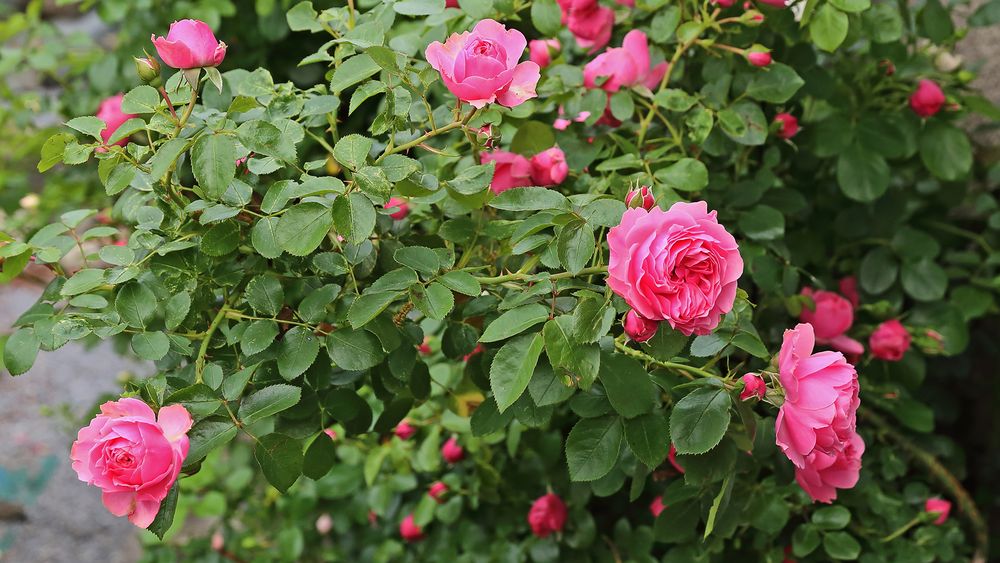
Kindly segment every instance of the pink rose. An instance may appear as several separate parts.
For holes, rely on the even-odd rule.
[[[209,25],[199,20],[186,19],[171,23],[167,36],[158,38],[153,34],[151,39],[160,57],[166,65],[178,69],[186,69],[208,67],[215,67],[221,64],[226,54],[227,44],[217,40]]]
[[[421,344],[417,346],[418,353],[424,356],[432,355],[432,349],[429,344],[429,339],[425,337],[424,341]]]
[[[435,41],[428,46],[425,52],[426,60],[439,72],[446,87],[460,100],[469,103],[477,109],[494,102],[509,107],[515,107],[527,100],[536,97],[535,86],[540,76],[539,65],[530,61],[518,63],[526,45],[526,40],[520,32],[514,29],[508,30],[502,24],[490,19],[479,21],[472,31],[451,35],[445,44]]]
[[[584,69],[584,84],[588,89],[600,88],[608,92],[615,92],[622,88],[643,85],[651,89],[657,88],[668,66],[665,61],[650,69],[650,56],[647,37],[642,31],[632,30],[626,35],[621,48],[609,48],[589,62]],[[608,77],[602,85],[596,85],[599,77]]]
[[[910,97],[909,102],[911,108],[918,116],[926,118],[934,115],[939,112],[946,100],[945,96],[941,88],[933,81],[927,79],[923,79],[918,82],[918,87]]]
[[[656,205],[654,196],[648,186],[642,186],[638,189],[630,190],[625,199],[626,206],[632,208],[642,208],[647,210],[651,209]]]
[[[99,414],[91,421],[90,425],[80,430],[71,450],[72,468],[77,472],[79,480],[102,489],[104,506],[115,516],[127,516],[132,523],[145,529],[153,522],[163,500],[177,479],[189,447],[188,433],[193,421],[183,405],[176,404],[160,408],[158,417],[147,404],[136,398],[124,398],[117,401],[104,403]]]
[[[644,318],[656,321],[668,320],[670,325],[684,334],[709,334],[719,323],[721,316],[732,309],[743,264],[735,239],[717,220],[715,211],[709,212],[705,202],[676,202],[669,210],[633,208],[625,212],[619,225],[610,229],[607,237],[610,253],[607,284]]]
[[[821,344],[827,345],[848,355],[855,355],[863,353],[863,344],[845,335],[853,323],[853,307],[847,299],[834,292],[822,290],[814,290],[809,287],[804,287],[801,293],[812,299],[814,304],[813,309],[805,305],[800,314],[800,320],[813,326],[815,333],[816,341]]]
[[[96,114],[96,117],[102,120],[107,126],[99,133],[106,144],[117,129],[129,119],[138,116],[131,114],[124,114],[121,109],[123,98],[123,94],[118,94],[102,101]],[[129,140],[126,137],[114,143],[120,146],[125,146]],[[102,146],[97,149],[100,153],[106,151]]]
[[[744,387],[740,394],[740,400],[745,401],[755,396],[759,400],[764,398],[766,391],[766,385],[764,381],[759,375],[751,373],[747,373],[740,379],[744,383]]]
[[[656,518],[667,508],[663,501],[662,496],[658,496],[654,498],[649,507],[651,514]]]
[[[848,276],[843,278],[839,281],[838,286],[840,293],[849,300],[855,309],[860,305],[860,297],[857,286],[857,279],[853,276]]]
[[[645,342],[652,338],[657,331],[659,323],[646,319],[639,315],[634,310],[630,310],[623,319],[623,327],[625,332],[631,340],[638,342]]]
[[[786,6],[785,0],[757,0],[760,2],[769,6],[777,8],[785,8]]]
[[[594,52],[605,46],[609,42],[614,24],[615,16],[613,9],[599,5],[598,0],[557,0],[562,12],[562,22],[574,36],[578,45],[583,48]]]
[[[330,439],[336,441],[338,437],[337,433],[336,432],[333,428],[328,428],[324,430],[324,432]]]
[[[395,220],[403,220],[409,213],[409,208],[406,200],[401,198],[391,197],[384,206],[385,209],[396,209],[388,215]]]
[[[941,525],[947,521],[950,511],[952,505],[950,501],[936,497],[927,499],[925,503],[925,512],[935,513],[939,516],[932,522],[936,525]]]
[[[442,446],[441,451],[442,456],[445,461],[450,464],[456,464],[464,458],[464,450],[458,443],[456,438],[452,437]]]
[[[432,498],[439,504],[444,503],[444,495],[447,493],[448,489],[447,485],[440,481],[435,481],[430,487],[428,491],[428,495]]]
[[[568,174],[568,165],[566,161],[564,152],[559,147],[553,147],[535,155],[530,159],[531,171],[531,176],[533,184],[539,186],[554,186],[563,182],[566,178]]]
[[[491,189],[496,195],[511,188],[532,186],[532,176],[533,168],[531,162],[526,158],[518,154],[500,150],[487,153],[483,153],[481,157],[482,163],[494,162],[495,166],[493,179],[491,183]]]
[[[405,420],[399,422],[394,429],[394,434],[400,439],[405,441],[412,437],[416,433],[417,429]]]
[[[772,61],[772,58],[769,52],[765,51],[754,50],[747,52],[746,57],[750,64],[757,67],[765,67],[770,65]]]
[[[564,527],[567,516],[567,509],[565,503],[555,493],[549,493],[533,501],[527,519],[535,536],[543,538],[555,532],[560,532]]]
[[[778,137],[785,139],[789,139],[795,136],[799,130],[799,126],[797,118],[789,113],[779,113],[774,117],[774,122],[779,125],[777,133]]]
[[[796,478],[800,485],[815,501],[830,502],[836,498],[836,488],[852,488],[858,479],[865,442],[856,434],[856,412],[859,405],[857,373],[840,352],[825,351],[813,354],[815,339],[813,324],[802,323],[785,332],[779,356],[780,381],[785,391],[785,400],[779,411],[775,424],[776,443],[796,467]]]
[[[895,318],[881,323],[871,335],[869,339],[869,345],[873,356],[879,359],[890,361],[900,361],[911,345],[911,336],[904,326]]]
[[[332,518],[329,513],[322,513],[317,519],[315,523],[315,527],[318,533],[322,535],[326,535],[332,530],[333,526],[333,522]]]
[[[681,475],[685,473],[684,467],[680,466],[676,458],[676,447],[671,442],[668,452],[668,460],[670,463]]]
[[[458,0],[446,0],[446,8],[460,8]]]
[[[580,123],[585,122],[590,115],[590,112],[586,111],[581,112],[571,121],[560,116],[564,115],[563,109],[560,105],[559,112],[560,117],[555,120],[553,124],[553,127],[558,130],[565,130],[572,122],[576,122]]]
[[[408,514],[401,522],[399,528],[400,535],[407,543],[413,543],[424,539],[422,528],[415,523],[414,518],[412,514]]]
[[[560,52],[561,45],[558,39],[541,39],[539,40],[533,40],[528,43],[529,53],[529,59],[537,64],[540,68],[544,68],[551,64],[552,54]]]

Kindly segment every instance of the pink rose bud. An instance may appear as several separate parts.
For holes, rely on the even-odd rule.
[[[649,507],[651,513],[656,519],[667,507],[664,505],[662,496],[658,496],[654,498]]]
[[[727,8],[731,7],[735,4],[735,0],[712,0],[712,2],[722,8]]]
[[[540,68],[544,68],[551,64],[552,55],[560,51],[561,45],[558,39],[541,39],[539,40],[533,40],[529,42],[529,56],[530,60],[536,63]]]
[[[795,467],[796,481],[814,501],[829,503],[836,499],[838,489],[850,489],[857,483],[865,446],[863,439],[856,433],[856,412],[860,404],[858,377],[855,368],[838,352],[825,352],[813,353],[815,342],[813,324],[801,323],[791,330],[785,330],[778,360],[780,380],[786,394],[775,423],[776,444]]]
[[[639,30],[633,30],[626,34],[621,48],[609,48],[584,66],[584,86],[591,89],[599,88],[609,92],[616,92],[621,89],[641,85],[651,89],[656,89],[667,70],[667,62],[662,62],[652,67],[647,35]],[[598,86],[599,79],[605,80]]]
[[[376,512],[372,510],[369,510],[367,517],[368,517],[368,521],[371,526],[373,526],[377,523],[378,516]]]
[[[331,516],[327,513],[322,513],[317,519],[315,523],[315,527],[318,533],[322,535],[326,535],[332,530],[333,526],[333,521]]]
[[[413,543],[421,540],[424,538],[422,528],[415,523],[413,515],[409,514],[404,518],[399,527],[399,531],[402,538],[409,543]]]
[[[224,549],[225,539],[224,541],[224,536],[221,531],[217,531],[212,534],[210,542],[211,542],[211,548],[215,551],[220,551]]]
[[[642,343],[648,341],[656,334],[659,324],[658,322],[649,320],[644,318],[633,310],[630,310],[623,319],[623,327],[625,332],[631,340]]]
[[[444,495],[449,491],[448,487],[444,483],[440,481],[435,481],[430,487],[428,491],[428,495],[432,498],[439,504],[444,503]]]
[[[756,27],[762,24],[765,20],[764,14],[757,10],[748,8],[740,15],[740,22],[749,27]]]
[[[785,0],[757,0],[760,2],[775,8],[785,8],[786,6]]]
[[[419,345],[417,347],[418,353],[424,356],[428,356],[428,355],[432,354],[432,350],[429,344],[429,339],[425,337],[424,341]]]
[[[642,186],[639,188],[634,190],[630,190],[627,195],[625,201],[627,207],[632,208],[642,208],[648,210],[652,209],[656,205],[654,197],[649,186]]]
[[[686,335],[710,333],[719,323],[723,315],[732,309],[737,289],[737,282],[743,271],[743,263],[735,238],[718,223],[715,211],[710,212],[704,201],[690,203],[678,202],[665,211],[658,207],[647,210],[640,208],[628,209],[617,226],[610,229],[607,238],[610,253],[607,284],[643,318],[654,321],[668,321],[670,326]]]
[[[439,72],[446,87],[460,100],[479,108],[495,102],[508,107],[515,107],[527,100],[536,97],[535,87],[540,76],[539,64],[530,61],[518,63],[527,43],[522,33],[514,29],[509,30],[501,24],[491,19],[480,20],[471,32],[450,35],[445,44],[436,41],[430,44],[425,51],[425,57],[432,67]]]
[[[160,71],[160,65],[155,58],[148,55],[142,58],[134,57],[134,61],[137,74],[143,83],[156,87],[162,86],[162,81]]]
[[[104,505],[114,516],[127,516],[130,522],[141,528],[146,528],[153,522],[162,502],[178,477],[189,448],[187,433],[192,425],[192,417],[180,403],[162,407],[157,415],[145,402],[135,398],[124,398],[101,405],[101,411],[88,426],[80,430],[71,450],[72,467],[81,481],[100,488]]]
[[[789,139],[796,135],[799,130],[799,126],[797,118],[788,113],[780,113],[775,116],[774,121],[779,126],[777,133],[778,136],[783,139]]]
[[[445,461],[450,464],[454,464],[457,463],[463,459],[465,454],[463,448],[458,443],[456,438],[452,437],[442,446],[441,451],[442,456]]]
[[[478,354],[483,352],[485,349],[481,343],[477,343],[476,347],[469,353],[463,356],[463,362],[467,362],[473,357]]]
[[[605,46],[609,42],[614,24],[615,15],[612,9],[599,4],[598,0],[557,0],[562,12],[562,22],[574,36],[577,43],[581,48],[587,49],[592,53]]]
[[[324,430],[324,432],[331,440],[337,440],[338,436],[336,432],[336,431],[331,428],[328,428]]]
[[[107,126],[99,133],[106,144],[118,128],[128,120],[138,115],[122,113],[121,107],[124,95],[119,94],[102,101],[96,114],[97,118],[102,120]],[[121,146],[125,146],[128,142],[128,138],[122,138],[114,144]],[[102,153],[106,150],[101,147],[97,150]]]
[[[936,525],[941,525],[947,521],[950,511],[952,505],[950,501],[939,498],[929,498],[925,503],[925,512],[934,513],[938,515],[933,523]]]
[[[446,8],[460,8],[460,6],[458,0],[446,0]]]
[[[394,430],[394,434],[400,439],[405,441],[412,437],[416,433],[417,429],[405,420],[403,420],[397,424]]]
[[[813,307],[804,306],[799,317],[801,321],[812,325],[814,329],[816,342],[829,346],[846,354],[861,354],[864,350],[862,344],[846,335],[853,323],[854,307],[848,300],[835,292],[820,290],[804,287],[801,294],[813,300]]]
[[[209,67],[215,67],[221,64],[226,54],[227,47],[225,43],[217,41],[210,27],[205,23],[198,20],[186,19],[172,23],[166,37],[150,36],[158,54],[165,64],[175,69],[185,69]]]
[[[744,383],[744,387],[740,394],[741,401],[749,400],[750,398],[755,397],[759,400],[764,398],[766,391],[766,385],[764,381],[759,375],[751,373],[747,373],[740,379]]]
[[[940,346],[938,347],[943,347],[944,342],[944,338],[942,334],[935,330],[931,329],[927,329],[925,333],[927,337],[936,342]]]
[[[849,300],[855,309],[860,305],[860,297],[857,286],[857,279],[853,276],[847,276],[838,281],[838,287],[841,294]]]
[[[567,516],[567,507],[560,497],[552,493],[548,493],[534,501],[529,511],[527,519],[535,536],[543,538],[563,530]]]
[[[746,57],[750,64],[757,67],[765,67],[770,65],[772,61],[772,57],[768,51],[760,50],[752,50],[747,52]]]
[[[557,147],[553,147],[537,154],[530,159],[531,169],[531,175],[534,185],[543,186],[554,186],[563,182],[566,178],[568,174],[568,165],[565,159],[565,155],[563,151]]]
[[[491,189],[496,195],[512,188],[529,186],[533,184],[532,176],[533,168],[530,160],[520,155],[505,151],[498,150],[481,154],[481,160],[483,164],[490,162],[495,162],[494,175],[491,184]]]
[[[393,211],[388,215],[393,219],[398,221],[403,219],[409,214],[409,208],[407,202],[401,198],[391,197],[384,206],[385,209]]]
[[[676,448],[671,442],[668,453],[668,460],[670,463],[679,473],[684,474],[685,472],[684,467],[680,466],[676,458],[677,453]]]
[[[918,89],[910,96],[909,103],[912,110],[919,116],[925,118],[930,117],[939,112],[946,100],[945,96],[941,88],[933,81],[926,79],[919,80]]]
[[[911,345],[911,336],[904,326],[895,318],[881,323],[871,335],[869,339],[869,345],[873,356],[879,359],[890,361],[900,361]]]
[[[878,68],[883,69],[885,76],[893,76],[895,73],[895,65],[891,60],[887,59],[883,59],[877,63]]]

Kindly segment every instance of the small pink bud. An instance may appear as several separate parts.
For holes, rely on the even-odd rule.
[[[651,513],[656,519],[667,507],[664,505],[662,496],[658,496],[654,498],[649,507]]]
[[[401,198],[391,197],[384,206],[385,209],[392,211],[389,215],[392,218],[397,221],[404,219],[409,213],[409,208],[407,202]]]
[[[527,518],[533,534],[537,537],[543,538],[563,530],[567,516],[567,507],[560,497],[553,493],[548,493],[534,501]]]
[[[442,456],[445,461],[450,464],[454,464],[457,463],[463,459],[465,454],[463,448],[458,443],[456,438],[452,437],[442,446],[441,451]]]
[[[950,501],[936,497],[928,499],[925,503],[925,512],[934,513],[938,514],[938,517],[932,522],[936,525],[941,525],[947,521],[950,511],[952,505]]]
[[[404,518],[399,527],[400,535],[406,542],[411,543],[419,541],[423,539],[423,529],[415,523],[413,515],[409,514]]]
[[[626,206],[630,208],[636,208],[641,207],[647,210],[651,209],[657,204],[649,186],[641,186],[640,188],[629,191],[625,200]]]
[[[394,430],[395,435],[400,439],[405,441],[412,437],[416,433],[417,429],[405,420],[398,423]]]
[[[799,130],[799,126],[797,118],[789,113],[780,113],[775,116],[774,121],[778,126],[777,135],[783,139],[789,139],[796,135]]]
[[[637,342],[645,342],[654,336],[659,325],[658,322],[645,319],[633,310],[630,310],[623,320],[623,325],[625,333],[633,340]]]
[[[448,487],[444,483],[440,481],[435,481],[430,487],[428,491],[428,495],[432,498],[439,504],[444,503],[444,495],[449,491]]]
[[[318,533],[322,535],[326,535],[332,530],[333,526],[333,521],[331,516],[327,513],[322,513],[317,519],[315,523],[315,527]]]
[[[745,401],[755,396],[758,400],[763,398],[766,392],[766,385],[763,379],[758,375],[751,373],[747,373],[740,379],[744,383],[744,387],[740,395],[740,400]]]
[[[423,342],[419,345],[417,347],[418,352],[422,355],[425,356],[432,354],[432,350],[429,344],[429,339],[425,338]]]
[[[746,55],[747,59],[753,66],[760,67],[765,67],[770,65],[772,61],[772,58],[769,52],[765,51],[758,51],[749,51]]]
[[[212,534],[211,539],[211,548],[215,551],[220,551],[224,549],[224,537],[221,531],[217,531]]]
[[[324,433],[329,436],[331,440],[337,440],[338,436],[336,432],[331,428],[324,429]]]

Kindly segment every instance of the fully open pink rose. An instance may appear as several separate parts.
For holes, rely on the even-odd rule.
[[[186,69],[206,67],[215,67],[221,64],[226,54],[227,44],[217,40],[209,26],[200,20],[187,19],[173,22],[165,38],[152,35],[151,39],[160,57],[166,65],[178,69]]]
[[[599,5],[598,0],[557,0],[562,12],[562,22],[574,36],[578,45],[583,48],[594,52],[605,46],[609,42],[614,24],[615,15],[613,9]]]
[[[554,186],[563,182],[566,178],[568,174],[568,165],[563,151],[557,147],[552,147],[535,155],[530,159],[531,169],[531,177],[534,185],[541,186]]]
[[[600,88],[609,92],[615,92],[622,88],[642,85],[655,90],[667,69],[667,62],[662,62],[651,68],[650,55],[646,33],[638,30],[631,30],[624,38],[621,48],[609,48],[589,62],[584,69],[584,85],[588,88]],[[607,77],[603,84],[597,85],[600,77]]]
[[[561,45],[558,39],[542,39],[538,40],[533,40],[529,42],[529,59],[534,62],[541,68],[547,67],[551,62],[552,54],[560,51]]]
[[[946,100],[945,96],[942,90],[933,80],[923,79],[918,82],[918,88],[914,91],[909,100],[910,106],[914,113],[921,117],[930,117],[939,112]]]
[[[393,211],[388,215],[395,220],[403,220],[409,213],[409,207],[405,199],[393,197],[387,201],[383,208]]]
[[[483,163],[494,162],[495,166],[493,179],[491,183],[491,190],[496,194],[517,187],[525,187],[533,185],[532,176],[533,167],[528,159],[518,154],[500,150],[484,153],[480,156]]]
[[[638,342],[645,342],[652,338],[656,333],[658,328],[658,322],[648,320],[637,314],[634,310],[630,310],[623,319],[623,325],[624,331],[631,340]]]
[[[856,432],[856,411],[860,404],[857,373],[840,352],[829,351],[814,353],[815,339],[813,324],[801,323],[791,330],[786,330],[779,356],[780,381],[785,392],[785,400],[779,411],[775,424],[776,443],[795,466],[797,481],[815,501],[829,502],[836,498],[836,488],[852,488],[858,479],[864,444]]]
[[[567,516],[567,508],[561,498],[553,493],[548,493],[534,501],[528,514],[528,521],[535,536],[543,538],[555,532],[559,532],[563,529]]]
[[[949,516],[952,504],[947,500],[935,497],[927,499],[925,503],[925,512],[935,513],[939,516],[932,522],[936,525],[941,525],[945,523]]]
[[[827,345],[848,355],[855,355],[863,353],[863,344],[845,335],[853,323],[853,306],[847,299],[834,292],[822,290],[814,290],[809,287],[804,287],[801,293],[812,299],[814,304],[812,308],[804,306],[800,314],[800,320],[813,325],[816,341],[821,344]]]
[[[686,335],[710,333],[719,323],[721,316],[732,309],[737,289],[737,282],[743,271],[743,263],[735,239],[717,220],[715,211],[709,212],[705,202],[676,202],[669,210],[633,208],[625,212],[619,225],[610,230],[607,238],[610,251],[607,284],[642,316],[653,321],[668,321],[672,327]]]
[[[911,336],[905,327],[896,319],[891,319],[880,324],[869,338],[869,345],[873,356],[879,359],[890,361],[900,361],[911,344]]]
[[[479,21],[472,31],[451,35],[444,44],[436,41],[430,44],[425,51],[426,60],[439,72],[446,87],[460,100],[480,109],[493,101],[508,107],[514,107],[536,96],[535,87],[540,76],[539,64],[529,61],[517,63],[526,48],[526,40],[521,32],[506,27],[491,19]]]
[[[138,116],[131,114],[127,114],[122,111],[123,94],[118,94],[102,101],[96,114],[96,117],[102,120],[107,126],[99,133],[106,144],[118,128],[128,120]],[[114,143],[120,146],[125,146],[129,140],[126,137]],[[106,150],[101,147],[97,149],[102,152]]]
[[[186,435],[192,424],[192,419],[184,406],[174,404],[161,408],[158,417],[147,404],[136,398],[124,398],[117,401],[104,403],[99,414],[91,421],[90,425],[80,430],[71,450],[72,468],[77,472],[79,480],[102,489],[104,506],[115,516],[127,516],[134,525],[145,528],[151,524],[160,508],[161,503],[178,477],[182,464],[188,453],[189,441]]]

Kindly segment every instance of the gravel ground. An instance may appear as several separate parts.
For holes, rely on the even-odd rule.
[[[57,351],[40,353],[32,370],[16,378],[0,373],[0,467],[0,500],[22,506],[26,521],[14,522],[0,514],[0,561],[14,563],[98,563],[124,563],[138,561],[141,552],[135,528],[126,520],[112,516],[101,504],[99,491],[78,481],[68,459],[70,444],[75,437],[76,425],[63,415],[65,408],[75,418],[84,417],[103,393],[119,393],[118,376],[121,372],[149,373],[152,367],[123,359],[106,343],[91,349],[71,342]],[[0,330],[6,332],[13,321],[37,299],[42,289],[28,282],[0,287]]]

